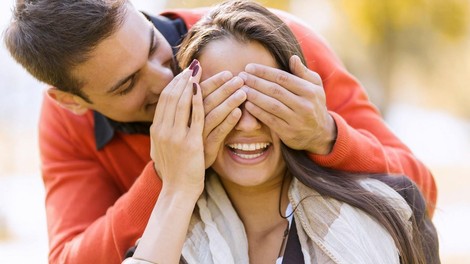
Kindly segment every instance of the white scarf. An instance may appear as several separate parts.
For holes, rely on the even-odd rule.
[[[305,263],[320,263],[389,264],[399,263],[398,251],[390,234],[374,219],[362,211],[351,206],[333,199],[320,196],[317,192],[306,186],[294,178],[289,189],[289,199],[294,209],[299,202],[294,215],[297,224],[297,230]],[[216,175],[210,175],[205,187],[205,191],[198,201],[196,209],[192,217],[183,249],[182,255],[189,264],[249,264],[248,249],[248,242],[243,224],[239,218]],[[408,224],[412,213],[407,203],[400,195],[387,185],[377,180],[371,179],[365,179],[360,182],[366,189],[387,198],[403,219]],[[300,204],[301,198],[312,197],[303,200]],[[411,223],[408,228],[411,232]]]

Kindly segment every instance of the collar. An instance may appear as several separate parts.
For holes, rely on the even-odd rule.
[[[147,122],[119,122],[112,120],[98,112],[94,111],[94,120],[95,124],[94,128],[96,149],[100,150],[106,146],[113,138],[116,131],[117,131],[129,134],[149,134],[149,130],[151,123]],[[169,42],[173,50],[173,54],[176,54],[179,45],[184,35],[186,34],[187,30],[183,20],[178,18],[173,20],[163,16],[153,16],[143,13],[154,25],[168,42]]]

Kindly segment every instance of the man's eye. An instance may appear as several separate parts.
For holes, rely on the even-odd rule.
[[[153,45],[149,51],[149,57],[150,57],[154,54],[155,54],[156,51],[158,47],[158,46],[154,41],[155,45],[154,43]]]
[[[135,84],[135,80],[136,78],[134,77],[129,80],[130,82],[128,86],[127,84],[127,87],[118,92],[118,95],[123,96],[121,95],[125,95],[132,91],[133,88]]]

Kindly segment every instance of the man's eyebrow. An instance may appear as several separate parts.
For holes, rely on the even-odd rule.
[[[124,84],[134,77],[134,76],[140,69],[139,70],[120,80],[109,89],[108,89],[106,93],[108,94],[112,94],[113,93],[117,90]],[[155,34],[154,27],[155,26],[151,25],[150,30],[150,40],[149,53],[149,57],[155,50],[157,45],[153,44],[155,43]]]

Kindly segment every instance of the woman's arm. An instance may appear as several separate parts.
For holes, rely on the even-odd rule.
[[[139,260],[143,260],[155,263],[179,263],[182,249],[193,210],[198,198],[203,190],[205,169],[202,134],[204,123],[204,111],[202,103],[202,94],[197,83],[201,73],[197,60],[190,70],[186,70],[176,77],[161,94],[152,126],[150,130],[151,138],[151,153],[152,159],[155,163],[155,168],[163,182],[162,190],[154,207],[147,225],[133,258]]]
[[[150,217],[149,222],[140,241],[133,257],[134,259],[148,260],[154,263],[178,263],[179,261],[182,249],[193,210],[196,202],[199,196],[198,192],[187,192],[163,187],[159,197]]]

